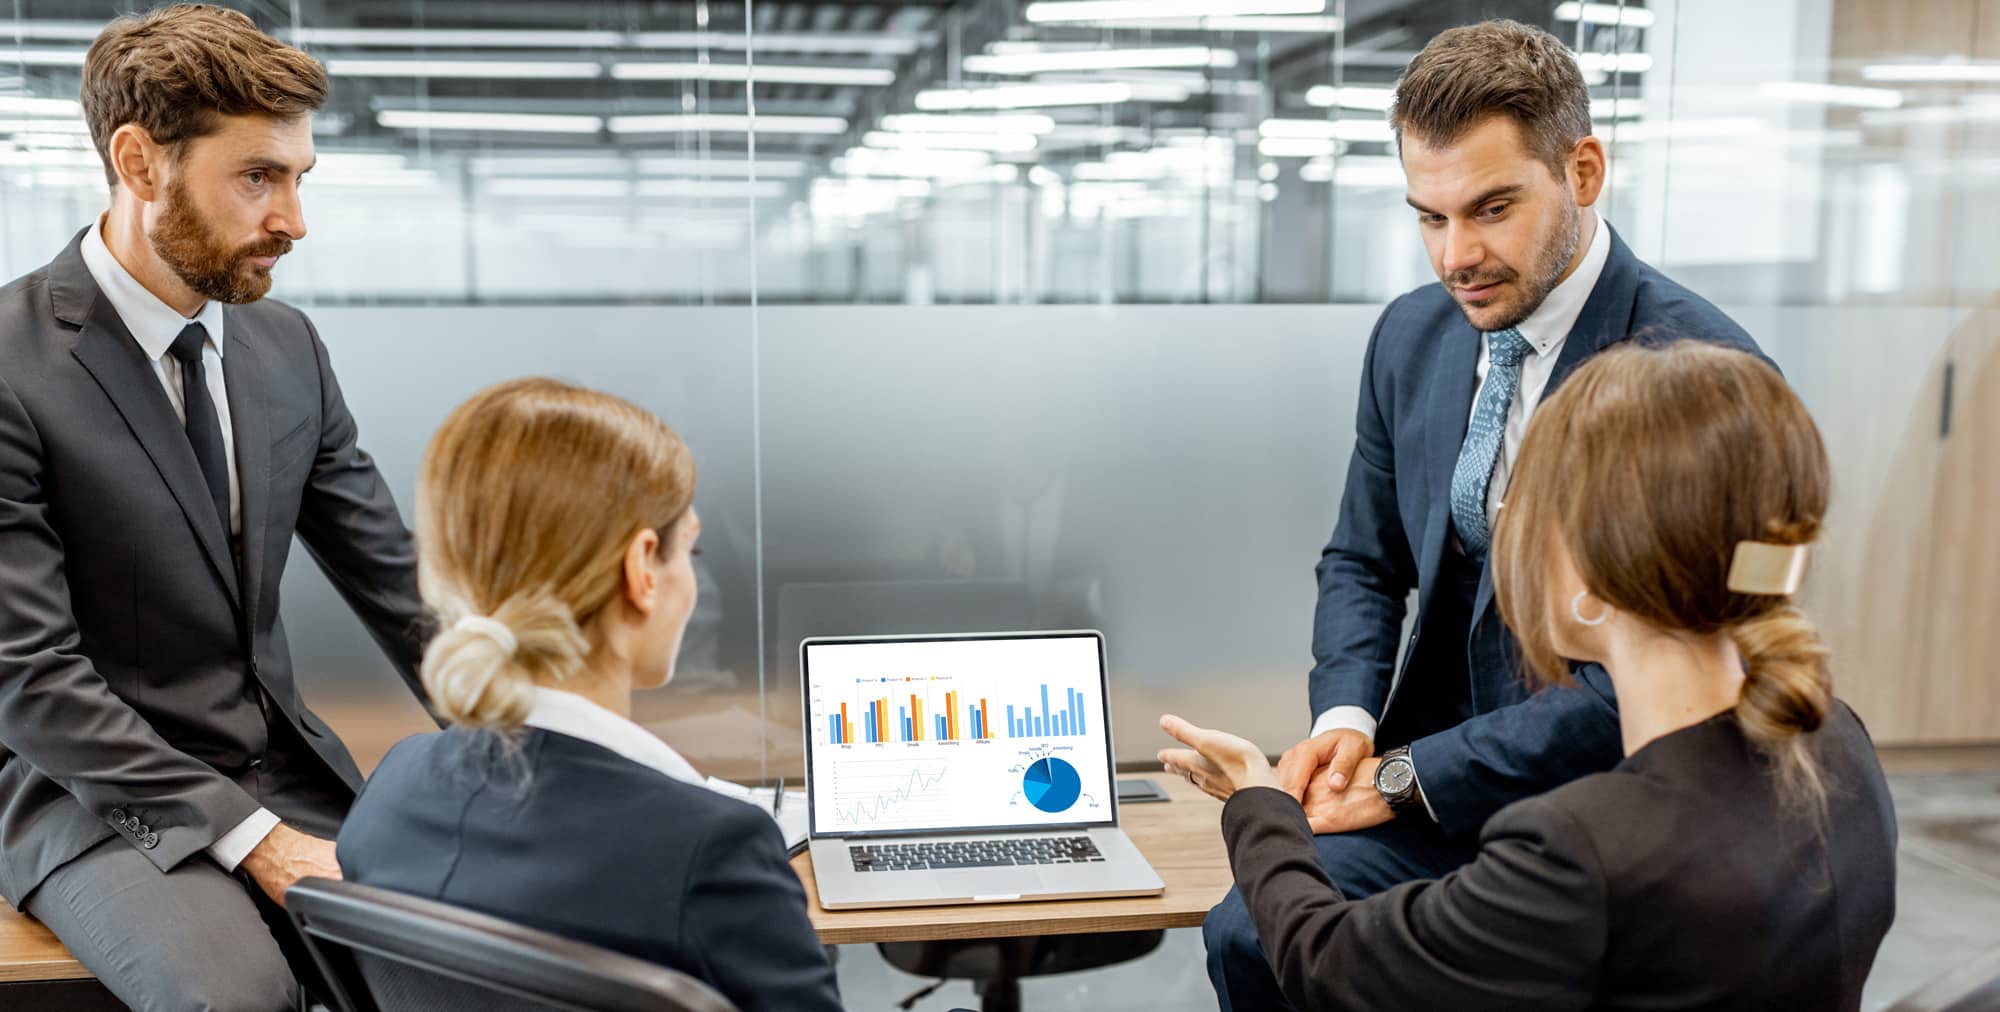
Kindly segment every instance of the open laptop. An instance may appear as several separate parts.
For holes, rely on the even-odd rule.
[[[863,908],[1160,894],[1165,885],[1118,825],[1102,634],[1093,631],[806,639],[801,646],[812,861],[821,905],[828,909]]]

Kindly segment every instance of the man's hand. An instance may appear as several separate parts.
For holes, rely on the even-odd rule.
[[[1217,799],[1226,801],[1236,790],[1258,786],[1280,787],[1267,758],[1254,744],[1236,735],[1197,727],[1176,716],[1164,715],[1159,723],[1165,732],[1191,747],[1180,749],[1163,749],[1157,755],[1167,772],[1186,777],[1193,784]]]
[[[240,866],[274,902],[283,908],[285,891],[302,878],[313,877],[339,879],[343,877],[335,858],[335,842],[307,835],[280,823],[254,848],[245,856]]]
[[[1388,823],[1394,814],[1374,785],[1374,776],[1380,759],[1369,758],[1361,761],[1352,782],[1345,789],[1337,790],[1331,787],[1326,777],[1313,775],[1302,802],[1312,830],[1316,834],[1346,833]]]
[[[1303,802],[1308,792],[1308,781],[1319,781],[1316,785],[1335,792],[1343,790],[1353,781],[1358,764],[1373,754],[1374,745],[1371,738],[1357,730],[1343,728],[1328,731],[1297,744],[1282,755],[1277,767],[1277,775],[1283,789]],[[1325,774],[1314,777],[1322,769]]]

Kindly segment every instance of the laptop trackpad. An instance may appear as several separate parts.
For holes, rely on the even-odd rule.
[[[1042,892],[1046,885],[1040,872],[1030,868],[1011,867],[1005,868],[951,870],[935,872],[938,886],[948,895],[1000,900]]]

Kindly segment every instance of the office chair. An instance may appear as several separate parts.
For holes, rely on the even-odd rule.
[[[737,1012],[732,1004],[708,986],[688,975],[633,957],[438,902],[343,881],[309,877],[286,891],[286,908],[326,978],[340,1012],[698,1012]]]

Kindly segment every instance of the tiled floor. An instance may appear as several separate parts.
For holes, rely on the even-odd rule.
[[[1902,831],[1898,867],[1898,914],[1867,987],[1863,1009],[1877,1011],[1943,973],[2000,946],[2000,771],[1899,774],[1890,777]],[[1023,988],[1024,1007],[1035,1010],[1093,1010],[1101,1012],[1205,1012],[1217,1008],[1205,975],[1201,937],[1197,928],[1169,932],[1161,948],[1142,959],[1101,971],[1029,980]],[[904,999],[935,982],[904,974],[887,965],[872,946],[846,946],[840,951],[839,976],[845,1004],[856,1012],[896,1009]],[[910,1006],[920,1011],[979,1007],[969,984],[956,981]]]

